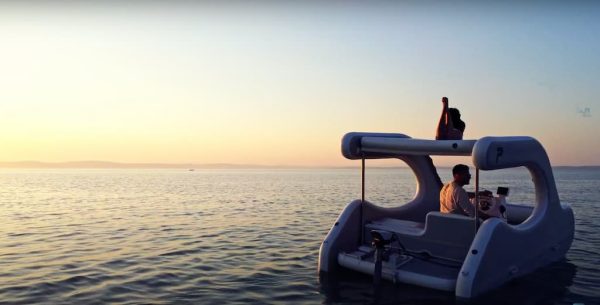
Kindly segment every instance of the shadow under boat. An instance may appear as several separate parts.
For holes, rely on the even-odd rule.
[[[328,273],[320,273],[319,279],[320,291],[325,297],[325,304],[349,303],[368,304],[481,304],[499,305],[510,304],[554,304],[565,303],[569,293],[569,287],[573,285],[573,280],[577,272],[577,266],[567,261],[563,260],[541,268],[532,273],[509,281],[499,288],[472,299],[457,299],[453,293],[413,285],[383,281],[380,288],[375,293],[372,277],[364,274],[353,272],[349,270],[344,270],[336,274]]]

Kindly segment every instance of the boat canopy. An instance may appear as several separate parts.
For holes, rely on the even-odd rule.
[[[361,138],[361,148],[363,152],[380,153],[395,155],[441,155],[464,156],[470,156],[477,140],[432,140],[405,138],[366,137]]]
[[[405,161],[413,170],[417,176],[428,176],[431,172],[430,155],[471,156],[476,169],[487,170],[503,169],[524,166],[530,171],[536,192],[536,206],[543,209],[535,209],[534,214],[547,209],[560,209],[560,204],[549,159],[542,145],[534,138],[523,136],[497,137],[485,137],[475,140],[438,140],[414,139],[404,134],[390,133],[350,132],[343,137],[341,150],[344,157],[354,160],[368,159],[398,158]]]
[[[395,133],[376,133],[352,132],[345,135],[342,141],[342,153],[346,158],[355,160],[365,158],[365,159],[392,158],[414,156],[429,156],[434,155],[457,156],[471,156],[477,140],[437,140],[415,139],[403,134]]]

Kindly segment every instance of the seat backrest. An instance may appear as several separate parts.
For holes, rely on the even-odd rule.
[[[426,217],[424,237],[428,239],[455,244],[466,244],[470,245],[475,235],[475,223],[473,218],[462,215],[437,212],[429,212]]]
[[[467,253],[475,236],[475,226],[474,219],[463,215],[443,213],[439,212],[429,212],[426,217],[425,229],[421,238],[431,255],[456,260],[463,260]]]
[[[402,220],[386,218],[371,222],[366,224],[365,239],[367,241],[371,240],[370,231],[375,229],[387,231],[395,233],[398,240],[407,250],[417,252],[426,252],[433,256],[459,261],[463,261],[468,252],[475,235],[475,228],[474,219],[463,215],[442,213],[436,211],[427,213],[425,224]]]

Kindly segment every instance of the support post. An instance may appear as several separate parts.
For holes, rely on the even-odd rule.
[[[360,217],[360,232],[359,245],[363,245],[364,243],[364,221],[363,214],[365,198],[365,160],[364,153],[361,160],[361,196]]]
[[[361,201],[364,202],[365,200],[365,160],[364,156],[363,156],[361,164]]]
[[[474,211],[475,227],[475,232],[476,234],[479,226],[479,221],[478,217],[479,207],[479,169],[477,166],[475,172],[476,173],[475,178],[475,207]]]

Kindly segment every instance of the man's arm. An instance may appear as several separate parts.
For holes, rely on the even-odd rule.
[[[470,203],[469,198],[467,193],[464,189],[460,188],[462,189],[456,189],[456,194],[455,192],[457,205],[464,213],[470,217],[474,217],[475,213],[475,211],[474,206]]]
[[[442,100],[443,107],[441,115],[436,132],[436,140],[446,140],[447,138],[448,126],[448,101],[447,97],[443,97]]]

